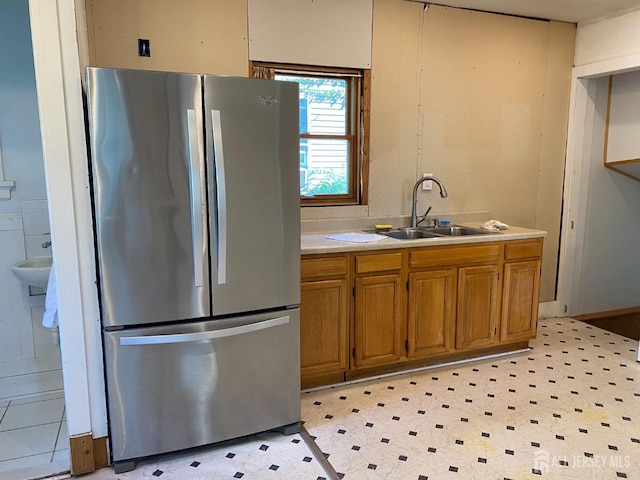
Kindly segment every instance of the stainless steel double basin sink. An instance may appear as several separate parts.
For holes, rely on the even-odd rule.
[[[384,231],[377,231],[376,233],[397,239],[406,240],[457,236],[482,235],[490,234],[495,232],[473,228],[455,225],[450,226],[422,227],[414,227],[395,229]]]

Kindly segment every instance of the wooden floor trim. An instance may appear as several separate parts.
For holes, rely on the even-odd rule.
[[[70,437],[70,451],[71,475],[79,475],[89,473],[108,465],[108,454],[106,437],[93,439],[91,433]]]
[[[578,321],[588,321],[607,318],[636,313],[640,313],[640,305],[635,307],[630,307],[622,309],[612,310],[581,315],[571,317]]]

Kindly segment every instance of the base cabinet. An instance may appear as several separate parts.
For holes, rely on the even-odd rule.
[[[368,367],[393,363],[399,361],[404,352],[401,325],[401,300],[400,283],[401,279],[399,274],[358,277],[355,282],[354,342],[353,363],[355,368]]]
[[[536,337],[541,269],[542,241],[512,242],[506,246],[505,253],[504,279],[500,341],[507,342],[530,339]]]
[[[300,334],[301,338],[300,349],[301,375],[305,376],[332,373],[346,370],[348,366],[347,347],[347,335],[349,291],[348,280],[343,279],[301,282],[301,315],[304,319]]]
[[[436,354],[448,353],[454,349],[455,327],[456,269],[451,268],[409,273],[408,326],[408,357],[414,359]]]
[[[306,256],[301,261],[302,280],[301,284],[300,325],[300,349],[301,379],[303,388],[342,380],[349,366],[348,349],[348,335],[350,312],[350,294],[349,259],[347,255],[334,255],[330,256]]]
[[[486,266],[466,267],[459,269],[458,290],[456,334],[456,348],[463,349],[486,347],[494,344],[496,336],[499,317],[499,279],[500,273],[498,265],[490,265]]]
[[[306,255],[302,257],[301,336],[301,374],[303,387],[335,383],[348,379],[414,367],[526,347],[527,341],[535,337],[539,299],[542,238],[534,239],[435,246],[324,255]]]
[[[518,262],[505,265],[504,286],[504,298],[502,310],[502,319],[500,341],[515,341],[535,337],[536,332],[540,275],[540,261]]]
[[[401,288],[403,276],[402,268],[405,251],[386,251],[382,253],[366,253],[354,255],[354,301],[352,369],[394,364],[404,356],[404,339],[405,335],[404,324],[406,317],[404,310],[404,292]]]

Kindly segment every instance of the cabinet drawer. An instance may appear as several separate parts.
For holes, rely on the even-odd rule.
[[[335,257],[310,258],[302,258],[301,263],[301,275],[302,279],[336,276],[345,276],[348,271],[348,265],[347,256],[337,256]]]
[[[356,274],[368,273],[372,272],[397,270],[401,269],[402,263],[402,254],[398,252],[394,253],[369,255],[359,255],[355,257],[356,262],[355,263]]]
[[[487,264],[496,263],[500,254],[500,245],[496,244],[487,244],[483,245],[468,245],[452,247],[437,247],[416,251],[410,252],[409,263],[409,268],[421,268],[446,265],[460,265]]]
[[[539,258],[542,254],[542,240],[537,240],[539,241],[527,242],[506,243],[505,252],[505,259],[509,260],[527,258]]]

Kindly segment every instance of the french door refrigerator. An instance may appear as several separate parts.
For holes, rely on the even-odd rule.
[[[134,468],[136,458],[207,444],[277,428],[289,433],[299,431],[300,409],[299,346],[300,255],[299,208],[298,86],[294,83],[231,77],[88,67],[87,92],[93,203],[106,374],[111,455],[117,473]]]

